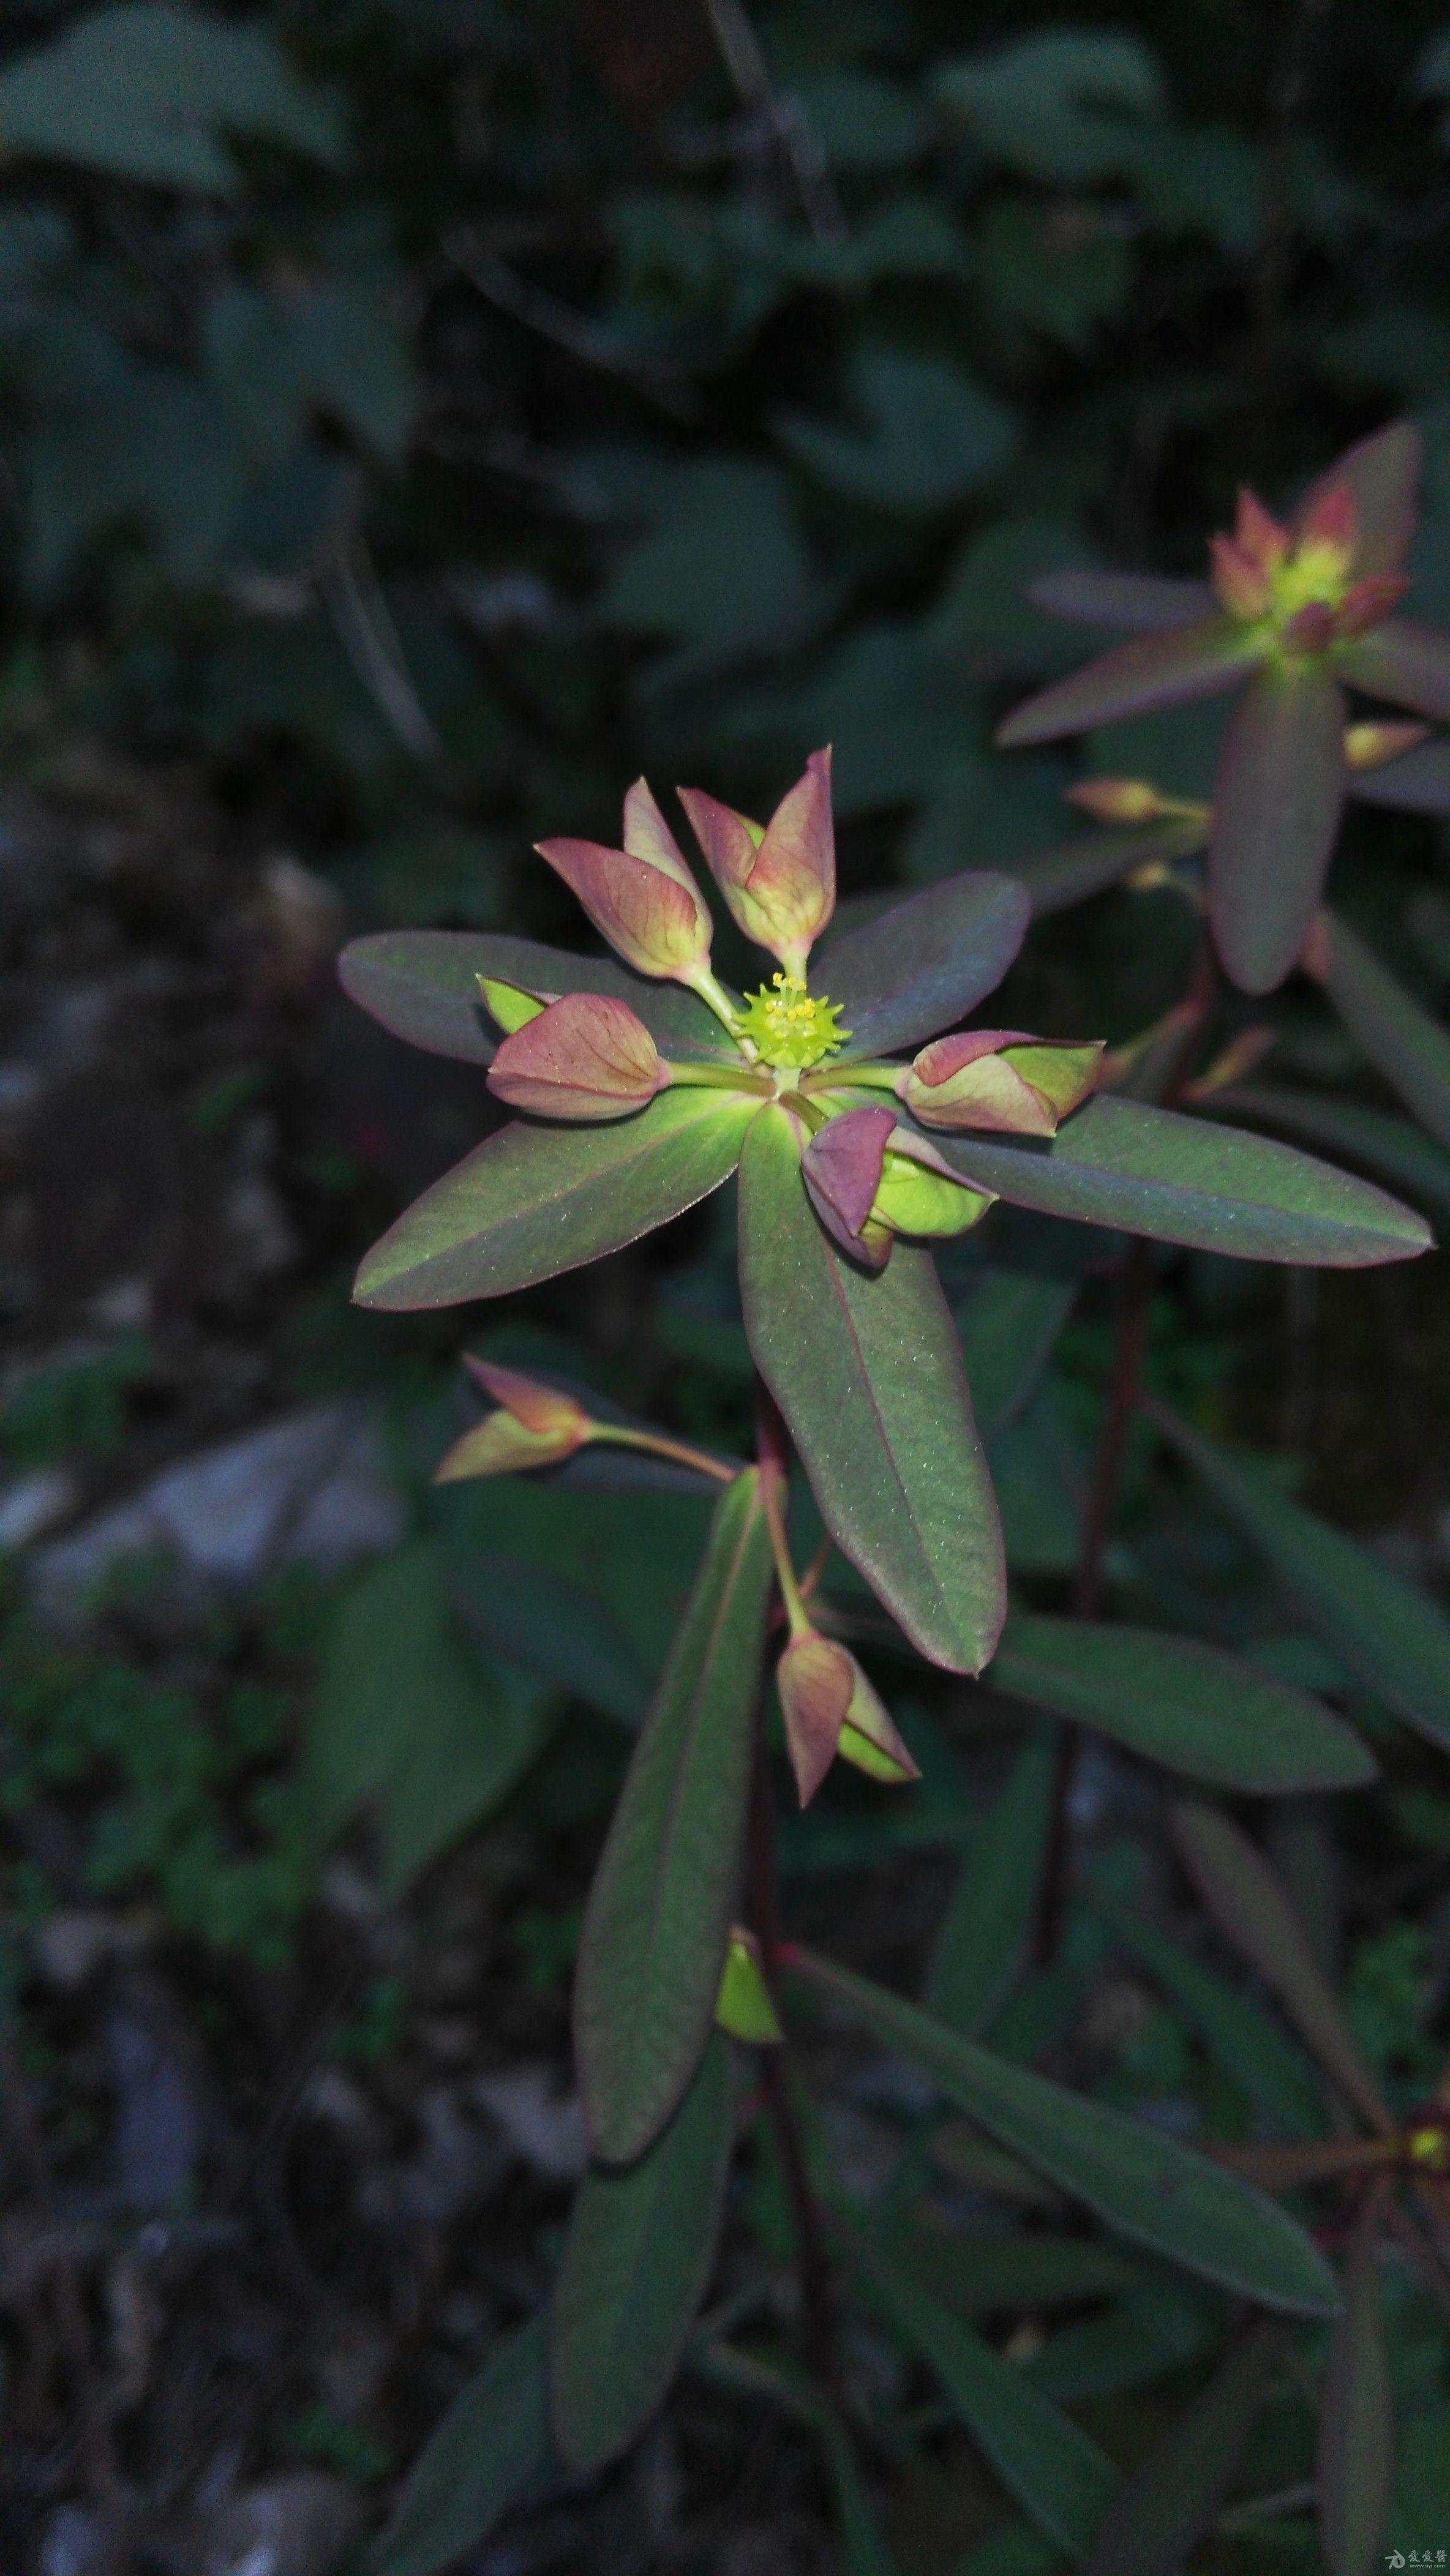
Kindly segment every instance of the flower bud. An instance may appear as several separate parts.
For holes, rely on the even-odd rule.
[[[1233,616],[1249,621],[1262,617],[1267,611],[1271,595],[1269,573],[1235,538],[1220,534],[1210,539],[1210,579],[1213,590],[1222,606]]]
[[[641,1110],[670,1079],[669,1068],[660,1060],[652,1037],[627,1003],[610,996],[580,993],[562,997],[519,1026],[499,1047],[486,1077],[491,1091],[514,1108],[544,1116],[583,1121],[614,1119]]]
[[[928,1142],[898,1124],[891,1110],[875,1105],[841,1113],[820,1129],[805,1152],[802,1169],[809,1196],[828,1231],[847,1251],[873,1268],[883,1267],[896,1232],[921,1237],[955,1236],[977,1222],[993,1202],[993,1194],[980,1191],[956,1175]]]
[[[810,944],[831,919],[835,903],[835,857],[830,795],[830,747],[811,753],[801,779],[785,794],[765,830],[702,791],[682,788],[679,792],[704,855],[737,924],[749,938],[775,955],[790,973],[802,976]]]
[[[788,1643],[776,1671],[788,1750],[803,1807],[811,1801],[837,1752],[876,1778],[898,1784],[919,1776],[919,1771],[878,1696],[854,1656],[841,1644],[808,1627]]]
[[[1096,1080],[1103,1044],[1044,1040],[1016,1031],[963,1032],[937,1040],[920,1052],[897,1084],[898,1094],[918,1119],[931,1126],[1051,1136],[1062,1119],[1090,1093]]]
[[[1165,812],[1165,802],[1157,789],[1147,780],[1117,776],[1095,778],[1079,782],[1066,791],[1067,798],[1099,822],[1108,825],[1129,825],[1144,824],[1160,817]]]
[[[684,859],[643,779],[629,790],[624,806],[623,850],[565,837],[535,845],[571,888],[600,932],[637,972],[687,982],[708,959],[712,933],[710,917]]]
[[[497,1409],[459,1438],[435,1471],[434,1482],[451,1482],[539,1467],[561,1462],[592,1437],[594,1424],[576,1399],[510,1368],[468,1357],[465,1363],[472,1375],[494,1399]]]
[[[753,1934],[737,1924],[730,1929],[725,1965],[714,2015],[716,2025],[731,2036],[756,2045],[780,2044],[784,2035],[761,1965],[760,1945]]]
[[[1344,744],[1346,765],[1351,771],[1360,772],[1371,770],[1399,757],[1420,744],[1430,731],[1426,724],[1408,721],[1370,720],[1352,724],[1345,729]]]
[[[952,1237],[977,1224],[994,1202],[995,1194],[978,1189],[953,1172],[927,1141],[899,1128],[883,1157],[881,1179],[871,1207],[867,1231],[873,1225],[918,1238]]]

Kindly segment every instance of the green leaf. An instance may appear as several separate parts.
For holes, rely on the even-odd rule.
[[[851,2233],[852,2258],[874,2299],[900,2335],[924,2357],[940,2379],[962,2419],[1004,2485],[1042,2531],[1075,2558],[1084,2557],[1119,2486],[1119,2475],[1094,2441],[1018,2369],[942,2305],[861,2228]]]
[[[1137,1102],[1102,1095],[1069,1118],[1051,1141],[1010,1143],[932,1130],[932,1141],[961,1175],[1015,1203],[1050,1214],[1244,1258],[1328,1266],[1361,1266],[1405,1258],[1427,1249],[1431,1237],[1422,1219],[1371,1185],[1277,1142]]]
[[[1162,74],[1154,55],[1133,35],[1067,26],[1035,30],[982,54],[945,66],[934,76],[934,93],[945,107],[969,123],[984,152],[1030,178],[1050,183],[1082,184],[1121,175],[1128,142],[1144,129],[1166,120],[1167,103]]]
[[[441,1551],[433,1541],[419,1539],[372,1567],[347,1596],[330,1639],[306,1738],[304,1778],[320,1832],[333,1836],[361,1807],[376,1806],[382,1830],[385,1891],[392,1897],[464,1832],[498,1807],[539,1752],[559,1704],[548,1691],[503,1667],[486,1665],[466,1654],[452,1624]]]
[[[1442,1750],[1450,1747],[1450,1624],[1433,1604],[1400,1574],[1277,1490],[1261,1472],[1157,1404],[1152,1418],[1293,1594],[1326,1644],[1369,1690]]]
[[[1076,1300],[1076,1279],[985,1265],[976,1278],[970,1295],[955,1309],[978,1428],[987,1443],[1021,1414],[1034,1393],[1059,1334]]]
[[[806,1197],[794,1124],[784,1109],[762,1111],[747,1137],[740,1182],[740,1258],[745,1322],[756,1364],[785,1416],[827,1528],[924,1655],[951,1670],[976,1671],[991,1653],[1002,1616],[1004,1579],[996,1511],[970,1408],[960,1349],[929,1253],[899,1241],[885,1270],[868,1277],[826,1236]]]
[[[1209,2325],[1201,2305],[1178,2285],[1155,2281],[1107,2309],[1058,2330],[1045,2341],[1026,2365],[1030,2378],[1061,2405],[1069,2406],[1139,2387],[1183,2366],[1209,2341]]]
[[[1324,981],[1342,1019],[1368,1059],[1439,1142],[1450,1147],[1450,1034],[1424,1009],[1338,916],[1325,912],[1327,963]]]
[[[1094,1891],[1090,1902],[1109,1924],[1118,1943],[1144,1967],[1202,2039],[1219,2067],[1255,2104],[1294,2137],[1316,2136],[1322,2127],[1322,2094],[1309,2064],[1263,2008],[1146,1919],[1138,1909]]]
[[[1344,2310],[1331,2335],[1318,2438],[1319,2529],[1329,2576],[1366,2576],[1380,2564],[1394,2463],[1394,2420],[1381,2316],[1378,2265],[1379,2210],[1367,2209],[1354,2230],[1344,2274]]]
[[[551,2351],[551,2420],[560,2458],[578,2474],[594,2472],[625,2449],[654,2414],[673,2378],[712,2267],[733,2143],[733,2073],[728,2043],[717,2034],[711,2041],[670,2123],[631,2167],[590,2171],[577,2194],[553,2301]]]
[[[1258,1972],[1321,2065],[1374,2130],[1388,2131],[1391,2123],[1342,2008],[1319,1967],[1303,1923],[1279,1878],[1248,1837],[1222,1813],[1198,1801],[1179,1801],[1171,1812],[1174,1839],[1204,1903],[1229,1937]]]
[[[954,2314],[970,2318],[1005,2311],[1072,2306],[1136,2291],[1142,2283],[1141,2268],[1135,2260],[1083,2236],[1041,2232],[999,2232],[974,2223],[963,2230],[936,2219],[888,2226],[886,2238],[895,2259]],[[880,2242],[879,2221],[873,2217],[873,2233]]]
[[[835,491],[867,505],[908,514],[934,512],[978,489],[1001,471],[1014,445],[1014,421],[1003,404],[971,381],[954,362],[933,354],[866,342],[856,349],[850,371],[850,390],[864,429],[798,414],[786,415],[776,423],[776,436],[802,466]]]
[[[957,874],[880,913],[863,927],[843,929],[826,941],[811,963],[813,987],[839,1004],[850,1038],[838,1061],[877,1055],[917,1044],[957,1022],[999,984],[1021,947],[1029,916],[1023,893],[1010,877],[984,870]]]
[[[670,639],[686,648],[692,665],[712,663],[758,647],[772,654],[813,632],[830,600],[818,582],[798,524],[790,477],[776,464],[718,452],[678,464],[661,476],[651,497],[653,525],[623,548],[595,612],[602,625]]]
[[[1245,641],[1245,629],[1232,619],[1218,613],[1190,624],[1131,638],[1026,702],[1000,725],[995,738],[1000,748],[1014,748],[1081,733],[1108,721],[1223,693],[1247,676],[1257,662],[1257,647]]]
[[[1237,1085],[1214,1096],[1205,1106],[1210,1113],[1262,1122],[1331,1149],[1337,1157],[1363,1164],[1407,1193],[1413,1201],[1450,1220],[1450,1157],[1409,1120],[1330,1095],[1289,1085]]]
[[[436,2576],[485,2540],[505,2513],[540,2479],[548,2464],[546,2318],[539,2314],[506,2338],[455,2400],[412,2469],[389,2524],[367,2558],[368,2576]]]
[[[1276,988],[1298,959],[1318,904],[1341,813],[1345,789],[1344,697],[1321,659],[1303,657],[1267,664],[1250,681],[1228,721],[1216,780],[1208,873],[1210,911],[1216,943],[1230,976],[1241,989],[1256,996]]]
[[[1114,630],[1152,633],[1174,625],[1191,623],[1212,611],[1214,597],[1206,584],[1190,580],[1072,565],[1040,576],[1029,587],[1034,603],[1061,618]]]
[[[1372,1757],[1348,1725],[1309,1694],[1216,1647],[1178,1636],[1123,1625],[1014,1614],[1009,1620],[990,1672],[991,1683],[1014,1696],[1107,1734],[1139,1754],[1193,1778],[1261,1796],[1361,1784],[1376,1774]]]
[[[682,986],[640,977],[613,959],[579,956],[525,939],[463,932],[414,930],[379,932],[351,941],[338,960],[339,981],[350,998],[396,1036],[431,1053],[478,1064],[490,1063],[500,1038],[479,993],[479,976],[491,976],[540,993],[595,992],[626,1000],[651,1032],[663,1053],[677,1060],[708,1058],[737,1062],[738,1054],[707,1007]]]
[[[1117,2232],[1185,2269],[1290,2313],[1333,2314],[1339,2303],[1333,2273],[1303,2230],[1266,2196],[1159,2131],[986,2051],[881,1987],[798,1949],[791,1963],[819,1993],[929,2074],[949,2099],[998,2141],[1092,2209]]]
[[[849,2433],[835,2413],[822,2408],[817,2419],[817,2432],[826,2472],[831,2487],[844,2558],[845,2576],[897,2576],[897,2565],[881,2530],[875,2507],[861,2473]]]
[[[1281,2348],[1278,2328],[1262,2324],[1237,2344],[1201,2396],[1188,2408],[1170,2436],[1125,2483],[1106,2518],[1090,2563],[1089,2576],[1179,2576],[1190,2551],[1211,2527],[1233,2483],[1256,2418],[1264,2403]]]
[[[1338,670],[1353,686],[1418,714],[1442,722],[1450,721],[1450,636],[1442,629],[1416,621],[1394,617],[1358,640],[1338,646],[1335,657]]]
[[[48,45],[12,60],[0,75],[0,146],[7,159],[20,156],[74,163],[159,186],[227,196],[237,188],[237,173],[221,142],[228,133],[256,136],[325,163],[342,160],[341,134],[331,105],[294,75],[271,32],[261,26],[232,24],[158,0],[123,0],[77,19]]]
[[[512,1292],[612,1252],[666,1222],[720,1186],[734,1168],[757,1100],[702,1088],[663,1090],[640,1114],[604,1125],[565,1127],[515,1121],[493,1134],[413,1203],[364,1259],[353,1291],[358,1303],[388,1312],[431,1308]]]
[[[939,1934],[928,1983],[928,2005],[949,2027],[975,2039],[988,2027],[1022,1960],[1035,1912],[1050,1823],[1059,1730],[1043,1725],[1030,1735],[1018,1755],[1007,1782],[959,1866],[952,1897]]]
[[[755,1470],[737,1476],[717,1506],[707,1552],[624,1784],[590,1896],[581,1943],[575,2007],[576,2046],[591,2140],[600,2158],[624,2164],[643,2153],[677,2105],[705,2047],[716,2003],[737,1886],[772,1559]]]

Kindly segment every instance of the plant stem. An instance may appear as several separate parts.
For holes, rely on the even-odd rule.
[[[593,1441],[637,1450],[689,1468],[723,1483],[731,1483],[739,1471],[737,1467],[666,1435],[634,1430],[603,1424],[594,1424],[590,1436]]]

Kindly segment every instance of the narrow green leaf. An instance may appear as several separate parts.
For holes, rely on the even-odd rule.
[[[1269,2116],[1296,2137],[1317,2136],[1322,2125],[1322,2094],[1310,2065],[1267,2012],[1251,1996],[1240,1991],[1130,1906],[1112,1901],[1095,1890],[1090,1902],[1109,1924],[1119,1945],[1143,1966],[1204,2041],[1218,2066]]]
[[[1012,1202],[1055,1215],[1244,1258],[1328,1266],[1361,1266],[1409,1257],[1429,1247],[1430,1233],[1423,1220],[1372,1185],[1270,1139],[1111,1095],[1101,1095],[1072,1116],[1049,1142],[989,1140],[934,1131],[932,1140],[960,1175]]]
[[[1038,2230],[1009,2232],[978,2224],[962,2228],[938,2219],[919,2219],[888,2225],[885,2239],[895,2260],[956,2315],[971,2319],[999,2312],[1046,2309],[1128,2294],[1142,2285],[1142,2268],[1136,2259],[1084,2236]],[[872,2217],[874,2240],[882,2242],[879,2218]]]
[[[1389,2505],[1394,2455],[1394,2420],[1380,2309],[1378,2266],[1379,2209],[1371,2202],[1355,2228],[1344,2273],[1344,2308],[1331,2336],[1323,2394],[1318,2443],[1319,2529],[1329,2576],[1367,2576],[1379,2563]]]
[[[466,1652],[453,1627],[441,1551],[435,1542],[419,1539],[370,1568],[346,1597],[329,1642],[305,1742],[304,1778],[319,1831],[330,1837],[363,1807],[376,1806],[382,1825],[385,1891],[393,1896],[446,1847],[500,1804],[538,1752],[559,1704],[548,1690],[509,1669]]]
[[[956,1310],[975,1416],[982,1439],[989,1442],[1021,1413],[1033,1395],[1077,1296],[1077,1280],[986,1264],[978,1276],[970,1294]]]
[[[740,1183],[740,1258],[745,1322],[756,1363],[786,1418],[826,1526],[923,1654],[949,1669],[976,1672],[993,1650],[1005,1603],[1001,1542],[991,1487],[971,1413],[960,1348],[929,1252],[899,1241],[885,1270],[867,1276],[826,1235],[806,1198],[793,1122],[783,1109],[761,1111],[746,1140]]]
[[[933,1958],[928,1988],[928,2006],[951,2028],[974,2039],[987,2029],[1021,1962],[1035,1913],[1050,1824],[1058,1729],[1046,1725],[1033,1730],[1019,1753],[1007,1782],[961,1864]]]
[[[1027,701],[999,726],[995,738],[999,748],[1016,748],[1084,732],[1108,721],[1223,693],[1254,669],[1258,651],[1237,621],[1217,613],[1183,625],[1133,637]]]
[[[1391,2123],[1343,2010],[1320,1970],[1303,1923],[1280,1880],[1254,1844],[1226,1815],[1198,1801],[1177,1801],[1172,1811],[1173,1837],[1202,1899],[1224,1931],[1259,1973],[1321,2065],[1374,2129],[1388,2130]]]
[[[928,2361],[1000,2481],[1045,2534],[1079,2561],[1086,2556],[1120,2483],[1118,2473],[1089,2435],[1016,2368],[930,2294],[862,2229],[850,2238],[854,2264],[878,2305],[904,2340]]]
[[[391,2519],[366,2560],[370,2576],[436,2576],[486,2539],[505,2513],[541,2478],[548,2464],[546,2319],[541,2313],[508,2336],[456,2398],[413,2467]]]
[[[1372,1171],[1402,1189],[1416,1203],[1450,1220],[1450,1157],[1409,1120],[1331,1095],[1282,1084],[1237,1086],[1214,1095],[1204,1108],[1228,1119],[1247,1118],[1304,1138]]]
[[[491,1062],[499,1035],[480,998],[478,979],[484,974],[541,994],[602,993],[626,1000],[654,1037],[662,1053],[678,1060],[719,1057],[734,1061],[737,1052],[706,1005],[680,985],[640,977],[616,960],[575,955],[520,938],[446,931],[396,930],[371,934],[351,942],[338,960],[338,977],[346,994],[394,1035],[432,1053],[481,1065]]]
[[[1215,782],[1208,868],[1210,911],[1216,945],[1230,976],[1241,989],[1256,996],[1276,988],[1298,959],[1318,905],[1344,800],[1344,697],[1321,659],[1305,657],[1268,663],[1252,678],[1228,721]]]
[[[1373,1759],[1351,1728],[1311,1695],[1220,1649],[1190,1639],[1125,1625],[1013,1614],[989,1673],[992,1685],[1053,1713],[1085,1724],[1170,1769],[1213,1784],[1262,1795],[1363,1784],[1376,1773]]]
[[[920,1043],[959,1020],[998,985],[1021,947],[1029,915],[1021,890],[1010,876],[988,872],[964,872],[927,888],[884,911],[863,927],[843,930],[826,940],[812,963],[812,985],[841,1007],[842,1025],[850,1033],[840,1061],[877,1055]]]
[[[358,1303],[390,1311],[429,1308],[508,1293],[603,1256],[667,1221],[721,1185],[734,1168],[756,1101],[705,1088],[663,1090],[639,1115],[603,1125],[553,1127],[516,1120],[492,1135],[414,1202],[363,1260],[354,1291]]]
[[[1450,1035],[1336,914],[1325,913],[1327,964],[1324,981],[1342,1019],[1366,1056],[1440,1144],[1450,1146]]]
[[[1072,2406],[1146,2385],[1183,2365],[1208,2344],[1212,2332],[1201,2302],[1185,2294],[1182,2285],[1153,2281],[1100,2313],[1066,2326],[1049,2336],[1025,2365],[1031,2379],[1060,2405]]]
[[[737,1884],[772,1560],[755,1470],[738,1476],[717,1505],[707,1552],[624,1784],[589,1899],[580,1951],[575,2003],[576,2048],[592,2143],[602,2160],[626,2164],[643,2153],[677,2105],[706,2045],[719,1988]]]
[[[888,2547],[847,2430],[836,2414],[823,2409],[818,2420],[818,2434],[827,2475],[831,2486],[844,2558],[845,2576],[897,2576],[896,2562]]]
[[[998,2141],[1092,2209],[1120,2234],[1161,2254],[1175,2264],[1289,2313],[1332,2314],[1339,2305],[1332,2270],[1302,2229],[1268,2197],[1157,2130],[993,2054],[892,1993],[812,1954],[796,1951],[792,1962],[813,1988],[931,2075],[947,2097]]]
[[[1213,2523],[1232,2486],[1281,2350],[1279,2330],[1263,2323],[1237,2344],[1201,2396],[1188,2408],[1165,2443],[1125,2482],[1104,2522],[1090,2564],[1090,2576],[1179,2576],[1187,2556]]]
[[[1204,848],[1208,837],[1207,810],[1203,819],[1173,818],[1151,824],[1083,832],[1059,846],[1003,864],[1026,890],[1035,919],[1066,908],[1123,880],[1139,867],[1172,865]]]
[[[629,2168],[593,2169],[577,2194],[553,2300],[551,2350],[551,2412],[556,2443],[563,2463],[581,2474],[596,2470],[623,2451],[655,2413],[675,2374],[713,2263],[733,2142],[733,2083],[729,2044],[717,2034],[711,2039],[678,2109],[643,2157]]]
[[[1372,1693],[1443,1750],[1450,1747],[1450,1624],[1433,1604],[1401,1575],[1274,1488],[1259,1472],[1161,1406],[1151,1408],[1157,1424],[1294,1595],[1327,1645]]]

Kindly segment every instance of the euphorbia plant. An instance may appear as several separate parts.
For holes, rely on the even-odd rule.
[[[788,1981],[907,2055],[989,2136],[1137,2244],[1273,2311],[1325,2315],[1337,2302],[1331,2271],[1300,2226],[1250,2185],[1141,2124],[994,2054],[954,2025],[782,1942],[774,1881],[761,1690],[773,1677],[799,1799],[816,1796],[836,1755],[909,1796],[916,1765],[875,1681],[846,1641],[852,1610],[794,1560],[787,1500],[794,1452],[832,1541],[921,1656],[1109,1735],[1194,1782],[1260,1795],[1362,1781],[1371,1766],[1351,1730],[1306,1693],[1206,1646],[1126,1626],[1008,1612],[1001,1538],[955,1322],[930,1247],[988,1219],[994,1200],[1136,1236],[1263,1260],[1353,1267],[1406,1258],[1429,1241],[1422,1221],[1375,1188],[1287,1147],[1096,1087],[1098,1042],[959,1026],[999,982],[1022,944],[1030,904],[1011,878],[972,871],[831,934],[835,887],[828,756],[820,752],[763,828],[698,790],[681,797],[724,903],[772,963],[748,997],[728,991],[711,964],[711,916],[671,830],[643,782],[629,792],[619,848],[566,839],[540,845],[624,963],[488,936],[389,933],[354,944],[343,964],[347,990],[400,1036],[484,1066],[493,1096],[518,1112],[404,1214],[363,1263],[356,1294],[374,1308],[437,1307],[521,1290],[637,1239],[738,1174],[740,1297],[759,1384],[756,1458],[728,1461],[647,1426],[604,1423],[575,1392],[485,1361],[475,1371],[497,1409],[453,1447],[439,1472],[450,1481],[527,1469],[564,1474],[581,1448],[655,1450],[719,1492],[704,1557],[629,1766],[588,1905],[574,2003],[579,2070],[594,2162],[575,2209],[545,2340],[526,2332],[510,2366],[532,2386],[546,2372],[551,2441],[568,2466],[597,2467],[639,2431],[676,2367],[709,2274],[734,2134],[729,2040],[753,2047],[798,2233],[806,2339],[830,2458],[854,2403],[836,2336],[825,2233],[781,2059]],[[1017,2437],[1001,2451],[988,2353],[980,2439],[1044,2531],[1082,2555],[1117,2488],[1109,2462],[1048,2399],[1032,2401],[1025,2450],[1075,2464],[1044,2503]],[[539,2430],[519,2476],[540,2466],[544,2400],[529,2398]],[[897,2296],[863,2254],[869,2296]]]

